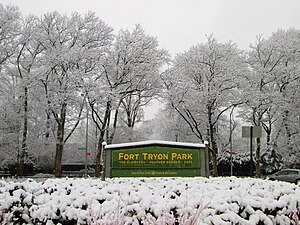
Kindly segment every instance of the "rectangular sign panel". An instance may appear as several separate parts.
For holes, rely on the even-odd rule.
[[[262,127],[260,126],[252,126],[252,138],[261,138],[262,136]],[[250,138],[251,130],[251,126],[246,126],[242,127],[242,138]]]
[[[200,176],[200,167],[201,169],[200,160],[200,149],[191,149],[174,147],[160,146],[144,146],[144,147],[113,150],[111,160],[111,173],[112,177],[133,176],[146,176],[192,176]]]

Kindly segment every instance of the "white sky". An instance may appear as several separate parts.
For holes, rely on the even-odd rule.
[[[121,29],[132,29],[136,23],[140,23],[147,34],[157,37],[161,47],[169,51],[172,55],[187,50],[193,45],[199,43],[204,43],[206,39],[205,35],[214,34],[219,41],[224,42],[231,40],[237,43],[240,48],[247,49],[250,42],[254,42],[257,35],[262,34],[266,37],[269,36],[279,28],[286,29],[293,27],[300,30],[300,0],[83,0],[0,0],[0,3],[6,5],[11,4],[19,7],[24,16],[30,13],[37,15],[41,15],[47,12],[56,10],[62,13],[78,12],[83,14],[89,11],[94,11],[103,20],[111,26],[117,31]]]
[[[83,14],[93,10],[103,20],[117,31],[121,29],[133,29],[135,24],[140,23],[144,29],[146,33],[157,38],[161,47],[169,51],[173,56],[177,53],[183,52],[198,43],[204,43],[206,40],[206,35],[214,34],[217,39],[221,42],[234,41],[241,49],[248,49],[250,41],[252,44],[258,35],[262,35],[268,37],[279,28],[286,29],[293,27],[300,30],[300,0],[83,0],[0,0],[0,3],[6,5],[10,4],[18,6],[23,15],[33,14],[36,15],[41,15],[47,12],[55,10],[64,13],[78,12]],[[155,114],[161,106],[154,102],[145,113],[145,119],[153,118]]]

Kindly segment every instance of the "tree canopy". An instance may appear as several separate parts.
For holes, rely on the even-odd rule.
[[[276,160],[276,170],[281,166],[292,167],[299,167],[300,127],[299,109],[300,105],[299,81],[300,67],[300,31],[292,28],[287,30],[280,29],[267,38],[260,35],[247,51],[240,50],[234,42],[221,43],[214,35],[207,36],[206,43],[199,43],[172,58],[167,51],[159,46],[159,40],[147,34],[141,25],[137,24],[134,28],[116,31],[93,13],[63,15],[57,12],[50,12],[40,17],[33,15],[23,18],[17,7],[0,5],[0,155],[2,168],[17,165],[19,175],[23,175],[30,164],[38,168],[46,164],[55,171],[56,176],[62,176],[61,163],[67,160],[76,160],[69,156],[74,154],[74,146],[83,144],[86,138],[89,151],[95,156],[89,158],[89,163],[96,164],[96,177],[101,173],[102,141],[112,143],[145,140],[151,138],[180,141],[202,142],[209,141],[213,171],[213,175],[217,175],[218,157],[231,150],[228,146],[238,146],[241,152],[248,151],[241,137],[241,128],[244,125],[263,127],[263,137],[255,140],[256,165]],[[144,121],[143,110],[154,99],[159,99],[165,106],[153,121]],[[263,171],[272,170],[263,164]],[[261,170],[258,166],[256,174]]]

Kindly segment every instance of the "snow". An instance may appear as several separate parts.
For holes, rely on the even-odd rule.
[[[154,145],[164,145],[173,146],[184,147],[203,148],[205,147],[205,144],[196,143],[178,142],[167,141],[155,140],[147,140],[149,141],[133,142],[117,144],[114,144],[106,145],[106,149],[122,148],[129,147],[143,146]]]
[[[55,224],[67,221],[73,221],[79,224],[203,224],[295,224],[299,224],[300,187],[294,184],[282,182],[248,178],[221,177],[217,178],[116,178],[103,181],[96,179],[72,178],[50,179],[39,181],[28,179],[24,181],[18,181],[0,180],[0,224],[15,222],[33,224],[31,223]]]

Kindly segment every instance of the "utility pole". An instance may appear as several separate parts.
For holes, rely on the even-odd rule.
[[[234,108],[233,108],[230,113],[230,134],[229,138],[230,146],[230,175],[233,176],[233,157],[232,154],[233,154],[232,150],[233,152],[232,147],[232,116]]]
[[[250,176],[253,176],[253,126],[250,126]]]
[[[85,142],[86,141],[85,146],[86,150],[85,148],[85,178],[87,178],[87,163],[88,147],[88,101],[86,98],[86,136],[85,140],[86,138]]]

